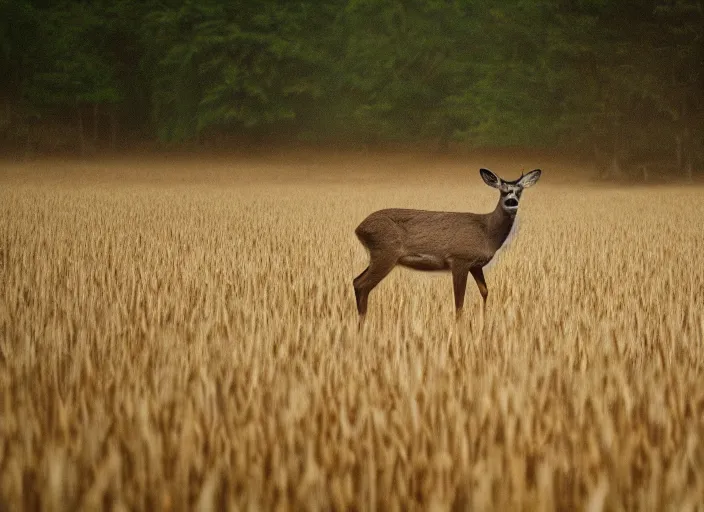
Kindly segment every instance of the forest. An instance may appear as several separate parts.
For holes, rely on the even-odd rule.
[[[400,147],[447,151],[457,148],[532,148],[566,152],[594,160],[604,177],[647,177],[653,168],[670,177],[693,179],[704,166],[704,9],[700,0],[507,0],[503,1],[441,0],[86,0],[82,1],[0,0],[0,146],[6,154],[89,154],[151,145],[164,148],[237,146],[243,144],[310,144],[332,147],[371,148]]]

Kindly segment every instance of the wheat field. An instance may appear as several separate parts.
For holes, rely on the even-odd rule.
[[[692,186],[608,187],[579,182],[561,167],[530,160],[431,163],[413,158],[325,157],[303,159],[245,159],[241,161],[43,162],[3,165],[0,183],[0,510],[704,510],[704,234],[704,189]],[[542,181],[522,195],[518,236],[486,272],[489,299],[486,317],[482,317],[478,290],[470,279],[463,317],[455,323],[450,275],[396,269],[371,293],[366,324],[358,333],[352,279],[366,267],[366,253],[353,234],[355,226],[373,210],[389,206],[483,212],[492,210],[499,195],[480,181],[480,165],[513,180],[523,168],[543,167]]]

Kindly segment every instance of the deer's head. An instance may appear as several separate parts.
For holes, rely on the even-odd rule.
[[[518,209],[519,202],[523,189],[532,186],[537,182],[541,175],[541,169],[534,170],[514,181],[506,181],[500,178],[488,169],[482,168],[480,174],[485,183],[490,186],[499,190],[501,194],[500,201],[500,205],[505,212],[514,216]]]

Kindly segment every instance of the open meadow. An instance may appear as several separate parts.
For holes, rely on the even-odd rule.
[[[0,510],[45,510],[704,510],[704,188],[695,186],[610,186],[589,184],[557,163],[531,158],[437,161],[407,156],[304,156],[299,157],[129,160],[3,164],[0,168]],[[499,194],[481,181],[478,167],[488,167],[508,180],[536,167],[544,169],[541,181],[522,196],[517,237],[486,272],[490,301],[482,321],[480,293],[470,278],[463,317],[455,323],[451,275],[396,269],[370,295],[366,326],[358,333],[352,279],[366,267],[367,255],[353,231],[372,210],[388,207],[484,212],[493,210]]]

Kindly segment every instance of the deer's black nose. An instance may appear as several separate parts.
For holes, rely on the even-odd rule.
[[[510,198],[506,200],[504,204],[508,207],[516,207],[518,206],[518,202],[517,200],[513,198]]]

